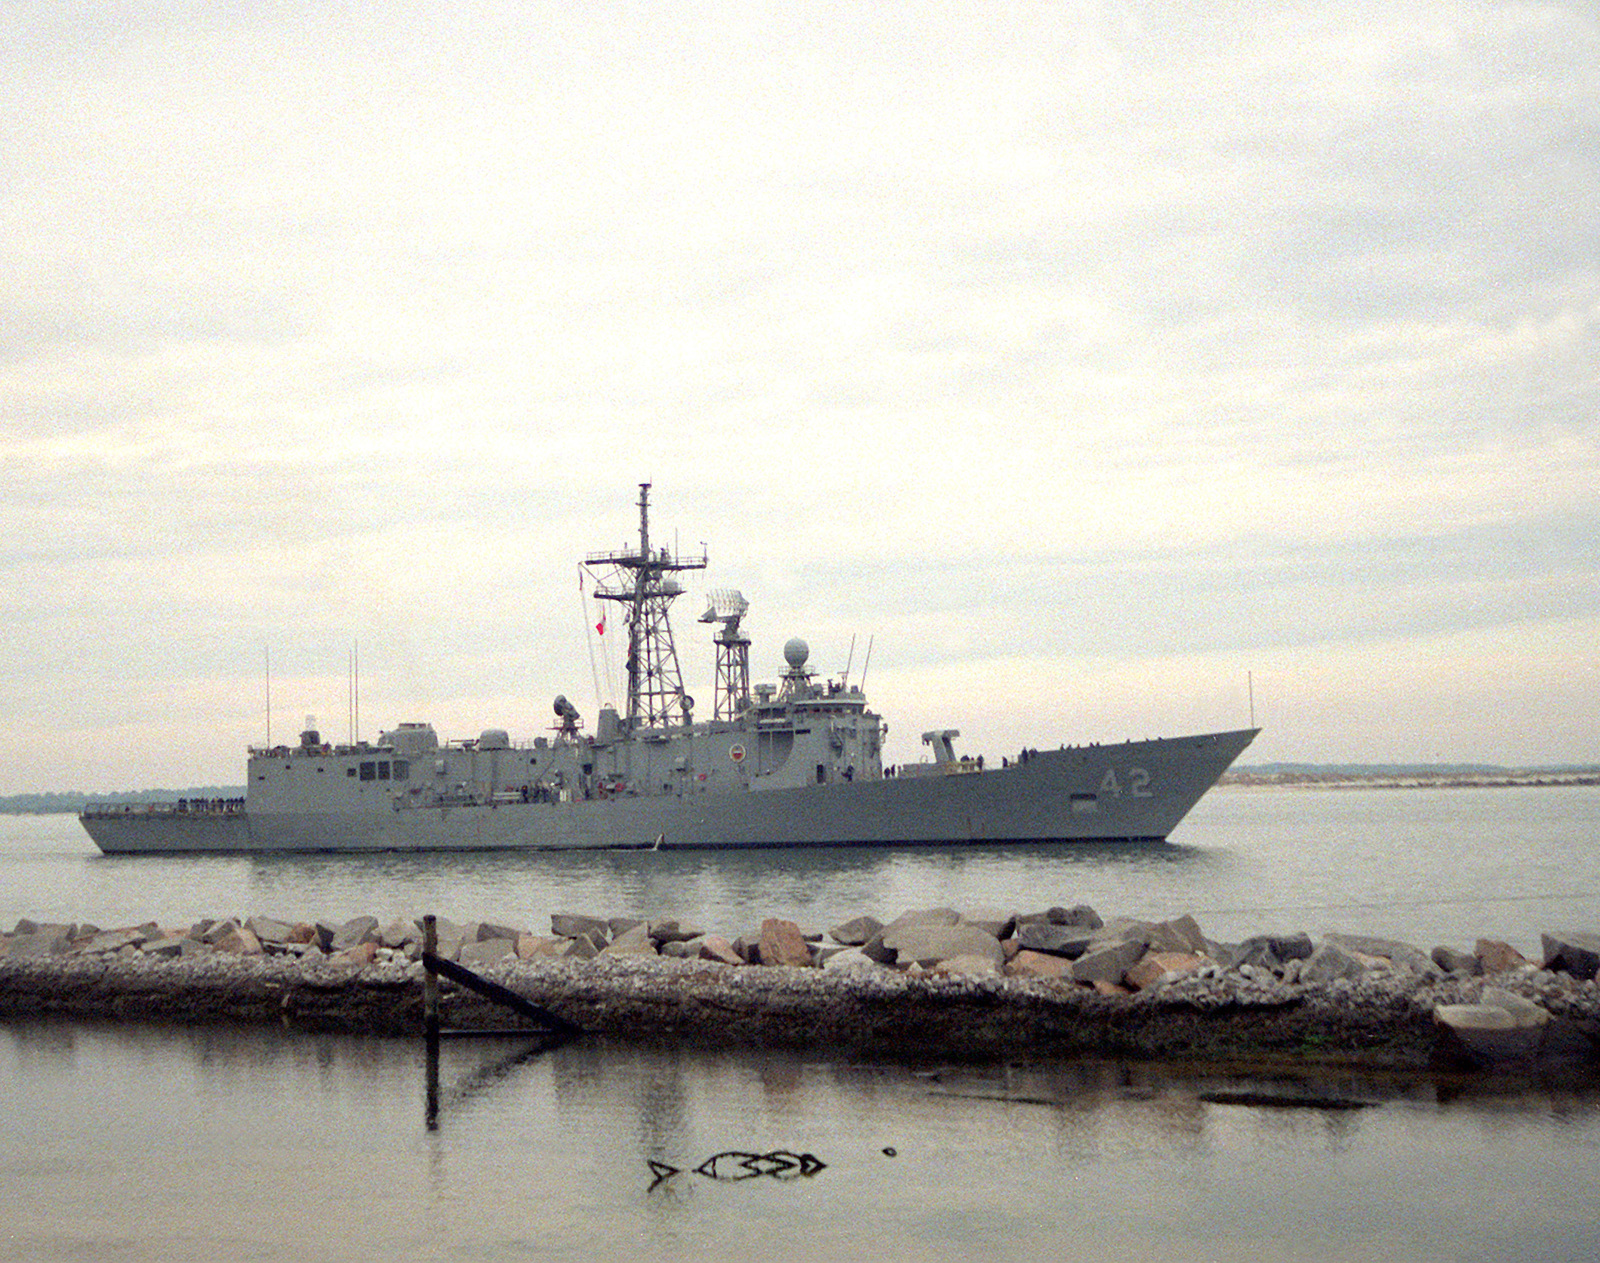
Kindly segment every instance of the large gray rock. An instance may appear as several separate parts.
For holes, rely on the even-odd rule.
[[[217,921],[204,919],[191,929],[190,935],[202,942],[213,945],[223,938],[233,935],[241,926],[235,918],[225,918]]]
[[[1367,970],[1367,966],[1350,951],[1336,943],[1324,940],[1302,964],[1299,973],[1299,981],[1306,984],[1320,984],[1334,981],[1341,978],[1355,979],[1363,976]]]
[[[658,954],[656,946],[651,937],[648,923],[641,921],[631,928],[620,933],[601,952],[601,956],[653,956]]]
[[[1077,981],[1087,983],[1102,983],[1120,985],[1125,971],[1140,960],[1145,951],[1145,944],[1141,936],[1127,939],[1116,939],[1092,947],[1073,963],[1072,976]]]
[[[584,934],[565,940],[568,946],[560,953],[564,958],[576,960],[587,960],[596,958],[602,950],[589,935]]]
[[[335,929],[326,949],[332,952],[341,952],[363,943],[376,943],[378,939],[379,924],[374,916],[359,916],[350,919]]]
[[[378,941],[381,946],[392,949],[399,949],[414,944],[420,946],[422,933],[412,922],[397,919],[380,929],[378,937]]]
[[[1439,972],[1432,958],[1413,945],[1402,941],[1372,936],[1332,933],[1324,937],[1324,942],[1335,944],[1350,952],[1369,957],[1387,958],[1396,970],[1407,970],[1421,977],[1429,977]]]
[[[1096,931],[1088,927],[1076,927],[1041,921],[1018,924],[1012,939],[1019,948],[1074,959],[1082,956],[1094,940]]]
[[[610,933],[608,922],[602,919],[586,915],[567,912],[556,912],[551,915],[551,925],[552,933],[558,936],[572,938],[584,935],[603,943],[609,941]]]
[[[706,932],[705,927],[675,919],[669,919],[658,922],[652,922],[649,928],[650,937],[658,946],[663,947],[670,943],[688,943],[704,936]]]
[[[969,909],[961,914],[957,924],[972,926],[981,930],[1000,940],[1011,937],[1019,916],[1013,911],[997,908],[978,907]]]
[[[824,971],[838,973],[871,972],[882,972],[886,966],[866,955],[857,947],[848,947],[829,955],[823,962],[821,967]]]
[[[1595,979],[1600,968],[1600,934],[1571,931],[1559,931],[1542,934],[1544,969],[1565,972],[1576,978],[1586,980]]]
[[[1506,1010],[1522,1025],[1544,1026],[1551,1020],[1551,1014],[1536,1002],[1504,988],[1485,986],[1480,996],[1480,1004],[1495,1006]]]
[[[1270,949],[1284,963],[1296,959],[1302,960],[1307,959],[1314,953],[1315,945],[1308,933],[1303,931],[1292,934],[1266,936]]]
[[[1504,989],[1487,986],[1479,1004],[1440,1005],[1435,1008],[1434,1020],[1468,1058],[1480,1064],[1489,1065],[1526,1061],[1540,1055],[1546,1044],[1550,1014],[1535,1003]]]
[[[1235,968],[1245,965],[1264,967],[1280,972],[1292,960],[1304,960],[1310,958],[1316,948],[1307,933],[1300,932],[1292,935],[1262,935],[1249,937],[1233,948],[1229,956],[1229,964]]]
[[[1156,923],[1128,918],[1114,918],[1096,931],[1094,941],[1096,947],[1117,943],[1138,943],[1142,949],[1149,946],[1150,935]]]
[[[101,931],[78,949],[83,954],[100,954],[118,951],[127,946],[140,947],[149,939],[160,934],[159,926],[152,922],[141,926]]]
[[[150,939],[142,947],[144,955],[163,958],[180,957],[184,958],[216,954],[216,948],[184,934],[180,933],[168,937]]]
[[[1472,1060],[1485,1064],[1519,1061],[1536,1056],[1543,1040],[1543,1027],[1519,1022],[1515,1016],[1501,1007],[1482,1004],[1441,1005],[1435,1009],[1434,1020]]]
[[[515,942],[522,932],[519,928],[506,926],[494,923],[479,923],[476,928],[475,938],[480,942],[491,940],[507,939]]]
[[[213,932],[208,932],[208,944],[218,952],[246,956],[255,956],[263,953],[262,944],[252,931],[230,920],[213,927]],[[220,929],[222,933],[214,933]]]
[[[837,943],[851,947],[859,947],[881,932],[884,923],[873,917],[862,915],[841,923],[828,931],[828,935]]]
[[[1198,924],[1192,916],[1185,915],[1178,918],[1152,924],[1147,931],[1147,949],[1154,952],[1173,952],[1199,955],[1206,951],[1206,942]]]
[[[928,909],[908,910],[884,926],[884,932],[912,926],[927,925],[953,926],[960,921],[959,911],[945,907]]]
[[[1482,963],[1473,953],[1445,945],[1434,946],[1430,955],[1433,962],[1442,972],[1470,976],[1480,975],[1483,971]]]
[[[1260,935],[1247,938],[1228,953],[1228,962],[1233,968],[1245,965],[1262,966],[1279,971],[1292,960],[1305,960],[1313,954],[1315,947],[1309,935],[1304,932],[1288,935]]]
[[[69,948],[76,927],[71,925],[47,923],[19,922],[19,931],[10,941],[8,954],[13,957],[54,955],[66,952]],[[25,932],[20,931],[24,925],[30,928]]]
[[[965,925],[914,924],[886,928],[882,936],[883,946],[895,952],[895,963],[903,967],[914,963],[924,968],[929,968],[958,957],[971,956],[990,961],[996,973],[1004,966],[1004,949],[993,935],[975,926]]]
[[[1058,925],[1092,929],[1100,929],[1103,924],[1102,918],[1091,906],[1079,904],[1070,908],[1055,906],[1043,911],[1021,914],[1018,918],[1018,924],[1042,922]]]
[[[253,915],[245,921],[245,928],[249,929],[264,946],[284,944],[288,942],[295,928],[293,924],[273,918],[257,915]]]
[[[485,967],[502,961],[516,954],[516,940],[508,938],[488,938],[461,944],[457,958],[462,965],[469,967]]]
[[[852,947],[858,947],[867,942],[884,929],[883,923],[876,918],[863,915],[852,919],[832,928],[828,933],[837,943]]]

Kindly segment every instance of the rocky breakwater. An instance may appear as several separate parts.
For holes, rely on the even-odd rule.
[[[1136,1057],[1328,1061],[1415,1069],[1446,1062],[1501,1066],[1563,1059],[1594,1064],[1600,1044],[1600,934],[1545,933],[1537,962],[1504,943],[1479,940],[1472,950],[1353,935],[1275,934],[1229,944],[1211,941],[1189,915],[1161,922],[1103,918],[1080,905],[1025,914],[1001,910],[920,909],[888,921],[860,915],[821,934],[777,917],[732,938],[680,921],[554,913],[547,934],[507,925],[437,921],[438,954],[488,977],[594,1036],[732,1045],[823,1047],[838,1053],[934,1058],[1111,1055]],[[255,916],[166,929],[153,923],[113,929],[23,921],[0,939],[0,1018],[58,1015],[176,1022],[271,1021],[299,1028],[392,1035],[421,1032],[421,921],[358,917],[338,925]],[[461,1027],[508,1026],[508,1015],[469,992],[445,983],[445,1023]]]

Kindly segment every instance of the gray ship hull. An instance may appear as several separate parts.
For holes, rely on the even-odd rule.
[[[207,813],[108,808],[86,811],[81,821],[94,842],[107,854],[529,850],[688,848],[728,849],[843,845],[896,847],[976,843],[1164,840],[1256,736],[1255,728],[1233,732],[1041,751],[1010,766],[774,789],[546,802],[498,801],[386,808],[381,810],[241,810]]]

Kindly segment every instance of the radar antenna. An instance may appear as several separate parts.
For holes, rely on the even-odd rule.
[[[627,671],[628,681],[627,720],[631,728],[665,727],[675,723],[691,725],[693,702],[684,689],[668,614],[670,602],[684,591],[674,574],[681,571],[705,569],[708,560],[703,552],[699,557],[673,557],[665,546],[652,552],[649,534],[648,499],[651,483],[641,483],[639,548],[597,553],[585,558],[585,567],[595,580],[595,599],[614,602],[622,606],[628,634]]]
[[[699,622],[720,624],[713,641],[716,647],[716,676],[713,718],[732,720],[749,704],[749,638],[741,632],[740,621],[749,608],[748,600],[737,589],[714,589],[709,594],[710,605]]]

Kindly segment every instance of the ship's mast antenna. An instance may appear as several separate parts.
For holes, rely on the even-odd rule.
[[[595,598],[625,605],[628,628],[627,676],[628,680],[627,720],[632,728],[691,724],[693,701],[684,690],[668,612],[672,600],[684,591],[674,575],[681,571],[705,569],[707,557],[675,557],[665,548],[652,552],[649,533],[648,499],[651,483],[640,484],[640,520],[638,552],[624,550],[590,555],[585,566],[610,566],[610,572],[597,577]]]
[[[718,589],[710,592],[710,605],[699,621],[721,624],[714,638],[716,649],[716,681],[714,695],[713,718],[733,720],[748,705],[750,692],[748,659],[750,639],[741,632],[740,621],[748,609],[748,600],[738,590]]]

